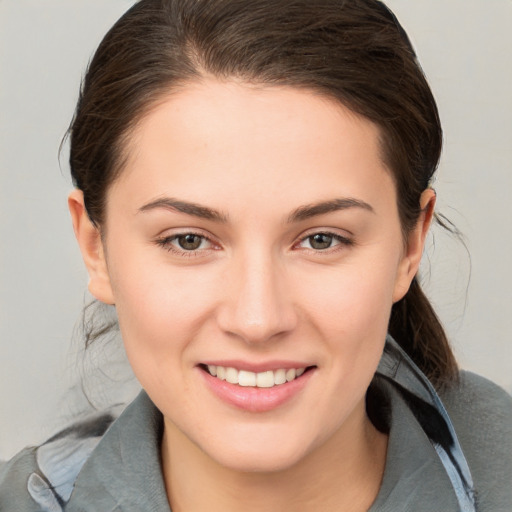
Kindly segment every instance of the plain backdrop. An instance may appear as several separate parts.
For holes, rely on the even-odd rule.
[[[133,2],[126,0],[0,0],[0,458],[7,458],[27,444],[40,442],[74,409],[66,392],[81,379],[81,360],[84,356],[77,341],[72,342],[74,328],[86,299],[87,277],[73,236],[65,199],[71,187],[67,164],[67,145],[59,163],[58,148],[72,115],[83,70],[105,31]],[[429,243],[422,272],[426,288],[446,326],[461,365],[490,378],[512,392],[512,200],[512,0],[388,0],[409,34],[437,99],[445,132],[445,148],[435,187],[439,197],[438,206],[465,234],[467,248],[436,229]],[[107,349],[95,356],[97,364],[109,355]]]

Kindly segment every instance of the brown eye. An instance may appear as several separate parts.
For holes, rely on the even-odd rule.
[[[328,234],[322,233],[318,233],[307,238],[311,247],[316,250],[323,250],[327,249],[331,247],[333,242],[333,236]]]
[[[334,251],[350,247],[354,245],[354,240],[338,234],[327,231],[321,232],[321,231],[309,235],[301,239],[299,244],[296,247],[319,253],[323,251],[327,254],[331,254]]]
[[[180,248],[187,251],[191,251],[199,249],[203,241],[203,237],[195,234],[188,234],[184,235],[179,235],[176,239]]]
[[[185,232],[179,234],[167,236],[155,240],[156,244],[170,252],[180,256],[203,256],[211,250],[219,249],[207,236],[191,232]]]

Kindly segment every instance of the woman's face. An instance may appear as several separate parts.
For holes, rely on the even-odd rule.
[[[129,360],[141,384],[164,415],[166,430],[225,466],[242,470],[276,470],[288,467],[332,443],[352,443],[368,424],[363,400],[383,350],[391,305],[405,293],[415,272],[422,247],[409,247],[403,241],[393,180],[381,159],[377,127],[334,102],[307,91],[208,80],[175,93],[156,106],[139,124],[128,145],[126,167],[108,192],[104,238],[107,279],[91,274],[91,290],[102,300],[115,303]]]

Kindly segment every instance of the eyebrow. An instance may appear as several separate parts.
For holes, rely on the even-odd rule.
[[[361,200],[353,198],[339,198],[301,206],[292,212],[288,217],[287,222],[292,223],[303,221],[311,218],[317,216],[337,211],[358,208],[374,213],[376,213],[371,205]],[[138,212],[146,212],[158,209],[163,209],[182,213],[204,219],[222,223],[228,223],[228,216],[217,210],[194,203],[173,198],[159,198],[139,208]]]
[[[226,224],[227,220],[227,216],[217,210],[194,203],[175,199],[173,198],[159,198],[139,208],[138,212],[146,212],[158,209],[164,209],[183,213],[204,219]]]
[[[376,212],[371,205],[361,200],[353,198],[339,198],[313,204],[301,206],[291,213],[288,219],[288,223],[300,222],[311,218],[317,216],[337,211],[358,208],[374,213]]]

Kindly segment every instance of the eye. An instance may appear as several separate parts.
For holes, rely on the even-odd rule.
[[[353,241],[347,238],[337,234],[326,232],[317,232],[306,237],[301,240],[298,245],[299,247],[316,251],[326,251],[341,245],[352,245]]]
[[[160,238],[156,240],[157,245],[161,246],[171,252],[181,255],[192,256],[197,255],[203,251],[208,251],[215,248],[215,246],[211,240],[205,236],[197,233],[189,232],[187,233],[181,233]]]
[[[323,250],[327,249],[332,246],[333,242],[335,240],[333,236],[328,234],[322,233],[318,233],[307,238],[308,244],[309,242],[310,247],[316,250]]]
[[[175,236],[175,240],[181,249],[188,251],[198,250],[205,241],[204,237],[197,235],[198,234],[188,233],[190,234],[180,235],[176,237]]]

